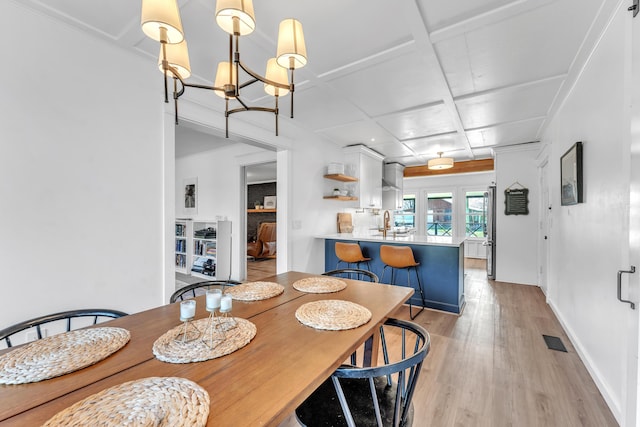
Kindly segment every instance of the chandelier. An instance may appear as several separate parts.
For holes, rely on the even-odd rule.
[[[246,111],[259,111],[273,113],[275,117],[275,135],[278,136],[278,98],[291,92],[290,117],[293,118],[294,70],[303,67],[307,62],[307,57],[302,26],[300,22],[294,19],[284,19],[279,26],[277,56],[267,61],[265,76],[262,76],[248,68],[240,59],[239,37],[253,32],[255,28],[255,19],[252,0],[217,0],[215,15],[217,25],[229,34],[229,59],[219,63],[213,86],[186,83],[185,81],[191,74],[187,45],[182,27],[177,0],[142,0],[141,25],[143,31],[147,36],[161,43],[158,65],[160,70],[164,75],[164,86],[165,102],[168,103],[168,79],[173,77],[173,95],[175,106],[175,120],[178,125],[178,98],[184,94],[186,87],[210,90],[225,100],[225,117],[226,137],[229,138],[229,115]],[[274,108],[250,106],[241,98],[240,90],[257,82],[262,82],[266,93],[276,98]],[[240,70],[248,75],[248,80],[239,83]],[[230,108],[230,103],[234,100],[239,104],[236,108]],[[291,83],[287,71],[290,72]]]
[[[443,152],[438,152],[439,157],[428,160],[428,169],[433,170],[440,170],[452,168],[454,165],[454,158],[442,157]]]

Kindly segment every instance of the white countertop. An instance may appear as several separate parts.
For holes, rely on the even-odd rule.
[[[316,236],[316,238],[341,240],[360,241],[378,242],[399,243],[408,243],[418,245],[427,245],[442,246],[459,247],[465,240],[464,236],[463,238],[440,236],[424,236],[412,234],[408,235],[399,235],[394,238],[393,233],[389,232],[385,240],[382,235],[359,234],[347,233],[338,233],[320,236]]]

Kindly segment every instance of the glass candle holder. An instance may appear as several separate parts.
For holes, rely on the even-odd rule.
[[[175,340],[183,343],[192,341],[198,339],[201,334],[199,330],[191,321],[195,317],[196,305],[196,301],[192,299],[180,302],[180,320],[184,323],[179,333],[176,337]]]
[[[220,342],[226,338],[224,329],[221,323],[220,317],[215,314],[221,308],[222,291],[219,289],[210,289],[206,291],[206,310],[210,313],[206,328],[203,335],[202,340],[208,347],[212,349]]]
[[[206,310],[210,312],[215,312],[215,310],[220,309],[221,304],[222,292],[220,289],[210,289],[206,291]]]
[[[223,294],[221,298],[221,303],[220,310],[223,319],[222,324],[224,330],[227,331],[237,326],[235,319],[230,314],[232,310],[232,299],[231,295]]]

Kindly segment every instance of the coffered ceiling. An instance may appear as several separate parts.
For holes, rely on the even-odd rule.
[[[590,40],[594,40],[608,0],[297,0],[254,0],[257,29],[253,34],[241,38],[241,58],[251,68],[263,74],[267,58],[274,56],[279,21],[293,16],[303,23],[309,60],[308,65],[296,72],[295,119],[289,119],[288,96],[281,101],[281,133],[311,131],[338,147],[361,142],[385,155],[387,160],[412,165],[423,164],[440,151],[459,160],[490,158],[492,147],[538,142],[550,114],[557,106]],[[148,57],[152,67],[157,60],[158,44],[146,38],[140,29],[140,0],[22,0],[24,4]],[[217,62],[228,59],[228,36],[214,24],[215,0],[179,0],[181,15],[189,50],[192,74],[189,82],[212,85]],[[232,116],[232,129],[241,127],[243,120],[272,131],[273,119],[267,114],[245,113]],[[189,95],[215,112],[224,111],[223,101],[211,93]],[[271,106],[271,101],[257,84],[245,91],[245,98],[262,106]]]

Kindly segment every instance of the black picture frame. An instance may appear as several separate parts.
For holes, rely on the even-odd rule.
[[[582,142],[577,142],[564,153],[560,160],[561,174],[560,172],[561,184],[561,205],[564,206],[574,205],[583,202],[583,146]]]

